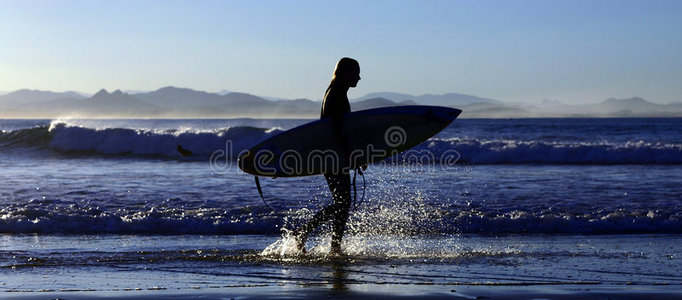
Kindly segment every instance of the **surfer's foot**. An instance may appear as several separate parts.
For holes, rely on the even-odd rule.
[[[296,243],[297,251],[303,254],[306,254],[306,247],[305,249],[306,239],[300,234],[298,234],[294,236],[294,238]]]
[[[341,249],[340,244],[332,242],[330,249],[330,255],[335,256],[342,256],[343,254],[342,250]]]

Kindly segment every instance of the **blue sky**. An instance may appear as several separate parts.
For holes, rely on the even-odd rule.
[[[25,88],[60,91],[71,90],[93,93],[100,89],[154,90],[169,85],[209,91],[230,90],[275,97],[320,99],[330,78],[335,62],[345,55],[360,61],[363,79],[350,96],[357,97],[373,92],[385,91],[415,94],[456,92],[503,100],[535,103],[547,98],[568,103],[586,103],[602,101],[606,98],[640,96],[660,104],[682,100],[682,1],[573,0],[519,1],[229,1],[64,1],[57,0],[30,1],[0,0],[0,92]]]

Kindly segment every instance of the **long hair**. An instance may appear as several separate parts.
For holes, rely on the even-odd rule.
[[[330,83],[330,87],[334,85],[338,82],[343,82],[347,81],[349,77],[359,72],[359,63],[354,59],[346,57],[342,57],[337,63]]]

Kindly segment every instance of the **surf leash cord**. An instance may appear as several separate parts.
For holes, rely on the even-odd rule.
[[[353,206],[352,206],[354,210],[358,210],[357,209],[363,201],[364,203],[366,188],[366,183],[365,176],[361,169],[361,167],[357,167],[354,171],[352,182],[353,194],[354,192]],[[258,176],[254,176],[255,181],[257,190],[264,205],[274,213],[280,215],[285,215],[279,211],[275,210],[265,199],[259,177]],[[359,173],[362,177],[363,181],[363,185],[362,194],[360,201],[357,200],[357,182],[356,180]]]
[[[281,216],[281,213],[273,209],[267,202],[264,197],[262,189],[259,178],[258,176],[254,176],[257,189],[262,201],[266,207],[276,214],[280,214]]]
[[[364,200],[365,199],[366,183],[364,173],[361,166],[355,168],[352,183],[354,194],[353,204],[353,208],[355,211]],[[363,182],[363,186],[362,195],[360,201],[357,201],[357,191],[356,178],[358,174],[358,173],[362,176]]]

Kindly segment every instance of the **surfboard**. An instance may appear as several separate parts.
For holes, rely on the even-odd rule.
[[[289,177],[306,176],[338,171],[345,168],[350,169],[380,161],[409,149],[425,141],[446,127],[459,116],[462,110],[438,106],[395,106],[356,111],[345,114],[341,124],[341,133],[333,130],[331,120],[327,118],[314,121],[283,132],[260,143],[240,154],[238,163],[241,170],[252,175],[274,177]]]

